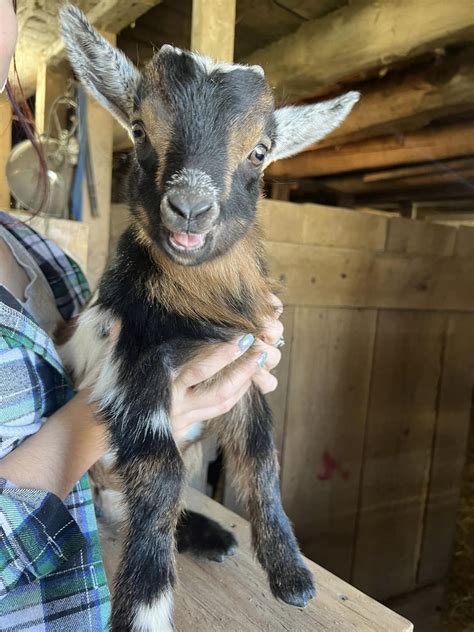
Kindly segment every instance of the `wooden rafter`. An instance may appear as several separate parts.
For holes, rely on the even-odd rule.
[[[474,26],[472,18],[472,0],[457,0],[455,8],[444,0],[399,0],[395,2],[374,2],[370,0],[356,0],[348,5],[322,18],[306,22],[295,32],[266,47],[256,51],[244,59],[245,63],[261,64],[265,69],[268,80],[280,97],[293,100],[309,97],[335,86],[342,81],[356,77],[360,78],[377,69],[407,58],[417,56],[443,46],[464,41],[474,41]]]
[[[294,157],[279,161],[271,165],[266,174],[273,177],[299,178],[323,176],[360,170],[377,169],[398,165],[418,163],[470,155],[474,155],[474,122],[469,121],[436,128],[431,128],[397,137],[390,136],[345,144],[340,148],[328,148],[302,153]]]
[[[436,59],[427,67],[425,63],[420,69],[373,81],[361,88],[362,96],[359,102],[344,123],[330,135],[312,148],[334,146],[361,139],[418,129],[442,117],[474,110],[473,90],[474,82],[474,50],[469,48],[461,53],[448,57],[443,60]]]

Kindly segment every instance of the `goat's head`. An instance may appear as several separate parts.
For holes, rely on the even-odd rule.
[[[296,153],[325,136],[343,121],[359,98],[359,93],[351,92],[326,102],[304,106],[292,106],[275,109],[272,94],[261,67],[216,63],[205,57],[166,45],[161,47],[141,74],[126,57],[93,29],[79,9],[67,4],[60,12],[61,28],[71,63],[78,77],[86,87],[129,131],[134,141],[136,158],[130,182],[130,201],[136,216],[147,236],[175,262],[185,265],[196,265],[224,253],[244,235],[254,220],[262,172],[270,162]]]

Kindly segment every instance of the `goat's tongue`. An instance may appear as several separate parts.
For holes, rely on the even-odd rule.
[[[175,242],[182,246],[186,248],[195,248],[199,247],[203,244],[204,240],[204,236],[200,234],[184,233],[172,233],[172,237]]]

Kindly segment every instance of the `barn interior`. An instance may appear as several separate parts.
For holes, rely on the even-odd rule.
[[[281,386],[270,397],[275,419],[275,439],[280,456],[282,498],[305,556],[413,623],[418,632],[471,632],[474,628],[474,425],[472,413],[474,338],[474,9],[472,0],[396,0],[136,0],[76,0],[92,24],[141,68],[164,43],[192,49],[220,60],[261,65],[280,105],[312,103],[356,89],[362,97],[344,123],[327,137],[298,155],[273,163],[265,173],[259,218],[263,227],[272,276],[282,282],[286,348],[276,373]],[[134,144],[126,131],[91,97],[79,93],[58,32],[58,0],[22,0],[18,3],[19,39],[10,80],[17,101],[30,113],[48,154],[48,165],[64,185],[54,205],[50,189],[46,206],[29,222],[61,243],[82,264],[94,289],[128,217],[123,185]],[[33,182],[37,167],[33,153],[15,154],[26,137],[6,96],[0,96],[0,207],[25,218],[36,203],[22,183]],[[357,601],[356,592],[346,601],[341,589],[331,602],[322,589],[322,616],[315,599],[308,619],[298,618],[298,630],[336,629],[330,621],[337,603],[338,630],[406,630],[401,618],[379,623],[367,614],[374,602]],[[245,518],[222,467],[222,458],[213,442],[207,444],[195,487]],[[201,630],[257,630],[255,619],[233,619],[231,600],[215,620],[203,618]],[[292,612],[267,609],[260,629],[291,630]],[[78,173],[78,156],[88,148],[91,177]],[[190,564],[183,563],[195,582],[202,577]],[[75,201],[69,196],[75,185],[80,189]],[[182,597],[188,613],[198,611]],[[182,617],[179,630],[192,629]],[[251,560],[242,565],[250,575]]]

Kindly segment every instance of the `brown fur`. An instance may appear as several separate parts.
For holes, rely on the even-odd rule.
[[[247,235],[238,242],[224,255],[195,267],[186,267],[174,263],[152,243],[144,229],[135,223],[136,233],[141,242],[148,248],[162,273],[151,280],[148,287],[150,301],[160,301],[167,309],[181,315],[204,319],[251,332],[259,333],[266,319],[274,315],[274,308],[270,299],[270,293],[275,289],[274,284],[267,279],[256,262],[260,245],[260,231],[257,225],[253,226]],[[246,304],[255,305],[254,313],[248,318],[236,311],[229,302],[230,297],[244,298]]]

